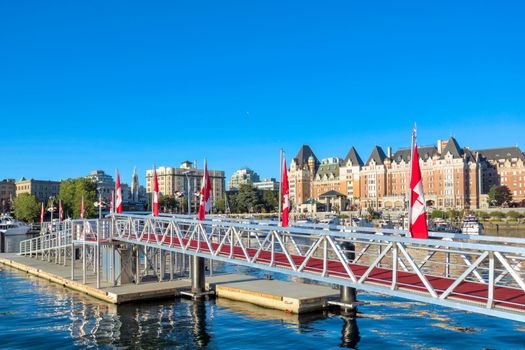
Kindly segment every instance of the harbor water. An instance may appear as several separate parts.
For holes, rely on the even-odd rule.
[[[248,349],[329,349],[341,348],[370,349],[386,348],[407,349],[525,349],[525,324],[376,294],[359,293],[359,299],[370,303],[361,307],[356,317],[341,315],[335,310],[303,315],[299,316],[224,299],[195,302],[184,299],[171,299],[118,305],[111,305],[11,268],[0,265],[0,349],[53,349],[98,347],[103,348]],[[228,266],[223,269],[261,276],[263,272],[257,270]],[[11,247],[16,247],[16,239],[10,237]]]

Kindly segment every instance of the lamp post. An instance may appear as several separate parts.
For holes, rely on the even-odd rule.
[[[94,202],[94,206],[98,208],[99,212],[99,219],[102,219],[102,208],[106,206],[106,205],[102,200],[102,195],[100,189],[99,192],[99,200],[96,202]]]
[[[55,197],[54,196],[50,196],[49,199],[51,202],[50,206],[47,209],[47,211],[49,211],[51,215],[50,220],[51,226],[51,230],[53,226],[53,214],[56,209],[54,206],[54,201]]]

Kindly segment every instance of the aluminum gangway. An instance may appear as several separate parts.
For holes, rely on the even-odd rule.
[[[104,242],[116,242],[142,248],[187,255],[279,273],[286,274],[332,284],[504,318],[525,322],[525,239],[504,237],[480,236],[432,232],[427,240],[409,238],[407,231],[334,225],[312,224],[283,228],[270,221],[213,217],[201,222],[190,216],[172,215],[153,216],[140,214],[114,214],[111,218],[98,222],[73,222],[62,231],[71,235],[71,246],[100,244]],[[21,255],[35,254],[35,250],[30,251],[24,241],[21,245]],[[140,250],[136,249],[137,261]]]

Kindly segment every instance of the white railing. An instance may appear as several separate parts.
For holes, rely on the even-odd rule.
[[[61,227],[35,238],[21,242],[19,251],[24,255],[56,256],[56,251],[73,243],[96,243],[114,241],[134,244],[267,270],[366,290],[525,322],[525,239],[440,233],[431,233],[428,240],[411,239],[406,231],[332,225],[313,224],[283,228],[270,221],[210,217],[207,221],[199,221],[189,216],[165,215],[158,217],[135,214],[115,214],[112,218],[100,220],[71,220],[63,222]]]
[[[418,300],[525,321],[525,276],[521,266],[525,266],[525,239],[438,233],[431,233],[432,239],[421,240],[409,238],[405,231],[343,226],[312,225],[308,227],[293,227],[284,229],[271,222],[240,219],[211,218],[205,221],[200,221],[184,216],[153,216],[119,214],[114,216],[113,238],[123,241],[282,273]]]

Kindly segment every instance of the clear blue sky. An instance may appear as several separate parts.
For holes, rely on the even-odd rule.
[[[177,166],[181,161],[208,158],[210,168],[225,170],[228,178],[238,167],[249,166],[263,176],[278,176],[278,148],[284,147],[290,160],[302,144],[310,144],[319,158],[345,155],[350,146],[356,146],[363,159],[367,158],[374,144],[396,147],[408,146],[413,122],[418,124],[420,144],[430,144],[454,134],[461,145],[477,148],[520,144],[525,150],[525,33],[523,1],[473,1],[240,1],[4,1],[0,2],[0,150],[1,154],[0,179],[25,177],[58,179],[83,175],[96,168],[112,173],[119,168],[128,183],[136,163],[143,184],[145,171],[151,164]]]

